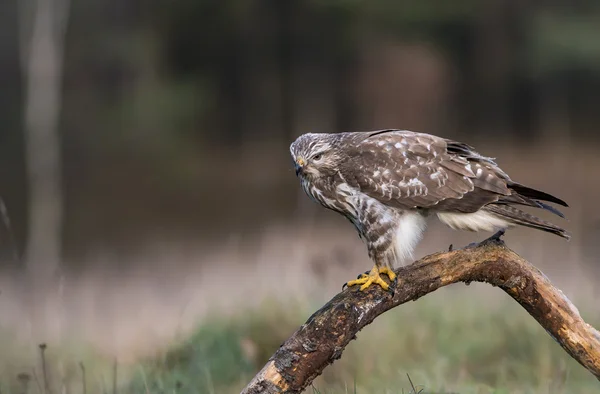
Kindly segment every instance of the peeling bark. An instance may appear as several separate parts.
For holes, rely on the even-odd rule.
[[[556,288],[542,272],[508,248],[500,238],[500,233],[483,242],[463,249],[433,254],[395,271],[400,281],[393,296],[374,285],[364,292],[358,291],[358,285],[342,291],[308,319],[276,352],[242,392],[242,394],[271,393],[301,393],[329,365],[341,357],[343,350],[359,331],[384,312],[409,301],[413,301],[444,286],[459,282],[485,282],[502,289],[520,304],[563,348],[570,355],[600,380],[600,333],[582,319],[576,307]]]

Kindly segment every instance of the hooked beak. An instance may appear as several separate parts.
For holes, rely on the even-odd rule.
[[[298,157],[295,162],[295,170],[296,176],[297,176],[302,173],[303,166],[306,164],[304,160],[300,157]]]

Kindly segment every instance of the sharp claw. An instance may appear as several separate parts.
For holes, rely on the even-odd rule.
[[[375,284],[379,285],[385,291],[390,291],[390,286],[395,286],[397,279],[393,272],[389,269],[379,269],[379,270],[374,267],[373,269],[357,276],[356,280],[353,280],[344,284],[342,287],[342,291],[347,287],[356,285],[360,285],[360,291],[366,291],[370,287]],[[390,284],[386,283],[386,282],[380,275],[385,275],[394,277]],[[391,289],[392,294],[395,294],[395,290]]]
[[[397,276],[391,281],[390,286],[390,288],[392,296],[394,296],[398,281],[398,277]]]
[[[365,271],[364,273],[360,274],[356,277],[356,279],[360,279],[364,277],[369,275],[370,271]]]

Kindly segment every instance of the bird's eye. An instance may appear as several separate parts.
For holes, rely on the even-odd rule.
[[[322,154],[318,153],[320,154],[315,154],[317,155],[313,156],[313,160],[316,161],[317,161],[321,160],[322,156]]]

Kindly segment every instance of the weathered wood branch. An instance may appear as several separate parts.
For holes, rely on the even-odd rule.
[[[300,393],[330,364],[341,357],[343,350],[359,331],[380,315],[392,308],[417,299],[442,287],[456,282],[485,282],[502,289],[520,304],[562,346],[564,350],[600,380],[600,332],[584,322],[575,306],[549,280],[543,273],[507,247],[497,234],[489,239],[473,247],[430,255],[410,265],[396,270],[400,282],[393,296],[377,286],[372,286],[365,292],[358,291],[358,286],[342,291],[308,319],[275,353],[263,368],[245,388],[241,394],[272,393]]]

